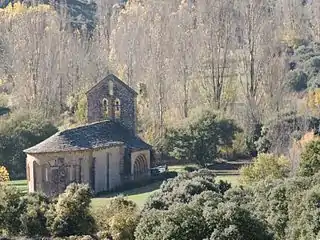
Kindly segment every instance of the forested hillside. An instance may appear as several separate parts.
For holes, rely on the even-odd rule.
[[[98,1],[65,1],[70,8],[64,8],[61,2],[43,4],[20,2],[9,4],[0,11],[0,106],[10,108],[13,115],[23,111],[39,115],[42,120],[49,120],[60,128],[84,123],[86,119],[86,102],[84,92],[108,73],[112,72],[139,92],[138,102],[140,134],[149,142],[157,147],[162,147],[162,139],[168,129],[194,118],[204,110],[214,111],[217,115],[234,120],[243,131],[237,135],[232,149],[223,149],[226,154],[253,156],[258,150],[289,154],[292,141],[299,138],[307,131],[318,126],[319,104],[320,36],[320,2],[301,0],[219,0],[212,1],[198,0],[131,0],[126,3],[110,0]],[[95,23],[88,27],[89,18]],[[73,24],[78,15],[77,25]],[[2,124],[11,124],[4,120]]]

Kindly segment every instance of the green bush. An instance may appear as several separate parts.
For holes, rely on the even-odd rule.
[[[319,183],[320,175],[317,174],[311,177],[300,177],[272,180],[265,180],[249,187],[249,190],[237,190],[237,194],[225,194],[232,200],[238,200],[238,204],[248,209],[252,212],[260,219],[267,222],[274,235],[274,239],[279,240],[286,239],[291,240],[312,239],[316,239],[319,237],[320,229],[319,221],[320,213],[319,207],[320,197],[319,193],[320,185]]]
[[[194,162],[204,167],[206,163],[213,162],[219,155],[220,147],[231,146],[233,142],[235,134],[241,130],[235,125],[233,121],[224,119],[218,119],[217,116],[210,112],[205,112],[199,119],[185,128],[171,129],[166,133],[164,148],[172,156],[178,159],[186,160],[190,162]]]
[[[164,183],[160,186],[160,190],[151,195],[144,206],[143,212],[149,209],[155,209],[164,210],[169,208],[172,204],[177,203],[186,203],[191,201],[193,196],[199,194],[204,191],[212,191],[223,194],[231,186],[223,182],[216,182],[215,178],[215,174],[210,170],[204,169],[200,169],[200,170],[192,172],[181,173],[176,177],[163,182]]]
[[[52,235],[60,237],[75,235],[89,235],[95,232],[95,222],[93,218],[90,213],[90,206],[92,194],[89,185],[77,184],[73,183],[68,186],[64,193],[60,194],[56,204],[52,205],[47,214],[48,222],[48,227]]]
[[[23,204],[21,204],[20,198],[23,194],[16,188],[1,184],[0,185],[0,234],[3,229],[7,234],[11,235],[15,235],[19,234],[21,225],[20,221],[20,217],[24,210],[24,208]]]
[[[49,234],[46,224],[47,222],[46,214],[49,208],[49,203],[50,203],[49,199],[45,196],[41,194],[37,193],[32,193],[23,197],[21,200],[24,207],[24,212],[20,215],[21,229],[21,233],[26,236],[48,236]]]
[[[137,240],[147,239],[148,240],[179,239],[183,240],[196,239],[244,240],[248,239],[257,240],[263,240],[272,239],[272,234],[270,233],[267,225],[248,210],[234,202],[230,202],[226,196],[231,196],[228,193],[230,186],[226,189],[226,183],[221,185],[215,182],[215,176],[210,170],[200,170],[195,172],[181,174],[177,177],[166,182],[161,186],[160,190],[151,196],[145,206],[140,220],[135,232],[135,236]]]
[[[299,166],[299,174],[303,176],[311,176],[318,172],[320,169],[320,140],[315,140],[317,141],[313,141],[308,144],[307,144],[305,148],[301,154],[301,158]]]
[[[289,172],[289,160],[282,156],[278,157],[271,154],[259,154],[257,158],[253,160],[253,164],[245,166],[240,169],[241,180],[245,183],[249,184],[263,180],[268,178],[275,179],[283,178],[288,176]]]
[[[93,215],[97,224],[98,230],[101,233],[103,233],[104,237],[108,236],[115,240],[120,240],[124,239],[129,240],[134,239],[134,232],[138,222],[139,218],[139,213],[137,205],[133,202],[122,197],[118,197],[111,200],[107,206],[96,209],[93,211]]]
[[[184,204],[175,204],[167,211],[154,210],[154,209],[143,215],[136,230],[135,235],[135,240],[166,240],[177,239],[181,240],[198,239],[204,239],[207,235],[207,228],[201,209],[194,208],[188,205]]]
[[[11,179],[26,179],[26,174],[25,161],[26,157],[23,150],[36,144],[44,140],[58,131],[58,129],[49,122],[43,119],[39,116],[35,114],[31,113],[17,113],[12,115],[9,119],[0,119],[0,165],[4,166],[8,169]]]
[[[289,72],[287,78],[288,84],[291,90],[298,92],[307,89],[308,79],[308,75],[304,72],[302,70],[296,69],[294,70]]]

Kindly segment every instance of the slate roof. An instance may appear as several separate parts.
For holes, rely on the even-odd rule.
[[[138,94],[135,90],[130,87],[125,83],[113,74],[110,74],[108,75],[103,79],[96,84],[85,93],[87,94],[99,86],[105,81],[112,80],[119,83],[120,84],[127,89],[132,93],[135,95],[139,95]]]
[[[137,150],[142,149],[149,149],[152,147],[146,143],[137,136],[123,126],[119,123],[109,120],[105,120],[107,121],[98,122],[62,131],[55,134],[47,139],[32,147],[23,151],[26,153],[43,153],[62,152],[77,151],[108,147],[121,145],[125,144],[128,148]]]

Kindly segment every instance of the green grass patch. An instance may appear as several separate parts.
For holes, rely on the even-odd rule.
[[[92,207],[95,208],[106,206],[110,200],[114,197],[119,196],[123,196],[130,200],[134,201],[139,207],[142,207],[150,195],[157,190],[158,190],[162,182],[156,182],[158,183],[149,184],[149,185],[131,190],[125,191],[121,193],[112,194],[108,194],[104,196],[95,198],[92,199]]]
[[[27,180],[12,180],[14,181],[10,181],[9,184],[11,186],[17,187],[19,189],[24,193],[27,193],[28,191],[28,189]]]

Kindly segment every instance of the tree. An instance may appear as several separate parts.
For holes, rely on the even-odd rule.
[[[247,209],[239,205],[234,202],[230,202],[228,198],[228,190],[223,183],[215,184],[214,176],[212,172],[208,170],[200,170],[195,172],[182,174],[175,178],[164,183],[161,187],[159,191],[151,195],[143,210],[141,218],[135,232],[136,239],[160,239],[219,239],[224,240],[229,239],[234,240],[241,239],[251,239],[256,240],[261,239],[273,239],[265,222],[260,219]]]
[[[196,38],[199,42],[197,51],[198,65],[195,65],[200,76],[199,86],[205,94],[206,98],[210,105],[217,109],[226,108],[229,103],[223,102],[223,96],[225,88],[234,73],[230,71],[232,59],[230,57],[234,46],[232,46],[232,33],[234,29],[234,23],[233,12],[235,7],[234,5],[234,1],[226,1],[221,0],[213,2],[207,1],[197,3],[196,11],[197,23],[198,23],[196,32],[199,38]]]
[[[191,202],[194,196],[202,193],[208,191],[216,193],[220,196],[220,195],[224,193],[232,186],[224,181],[216,182],[214,173],[210,170],[205,169],[201,169],[197,171],[180,174],[176,177],[167,181],[162,184],[159,191],[152,194],[145,204],[143,212],[151,209],[166,210],[175,203],[187,203]]]
[[[307,144],[305,148],[301,154],[301,158],[299,167],[299,171],[300,175],[305,176],[311,176],[318,172],[320,169],[320,142],[318,139]]]
[[[60,194],[56,204],[51,206],[51,207],[47,213],[48,225],[50,232],[53,236],[63,237],[65,236],[90,234],[94,232],[95,228],[95,222],[93,218],[90,213],[90,206],[92,194],[90,189],[88,185],[78,184],[73,183],[68,186],[64,193]]]
[[[0,229],[5,231],[9,235],[16,235],[20,233],[20,230],[21,224],[19,219],[21,214],[23,213],[24,209],[23,205],[20,204],[20,198],[23,194],[17,188],[6,185],[0,184]]]
[[[240,170],[240,174],[243,182],[249,184],[263,180],[268,178],[275,179],[284,178],[288,176],[289,172],[289,160],[282,156],[278,157],[272,154],[259,154],[254,160],[252,164],[241,168]]]
[[[195,122],[184,128],[172,129],[168,131],[166,138],[166,148],[170,154],[177,158],[195,162],[203,167],[207,163],[213,162],[219,156],[219,147],[232,145],[235,134],[241,130],[230,120],[222,119],[218,119],[217,116],[209,112],[207,112]]]
[[[138,216],[138,209],[137,205],[133,202],[122,197],[117,197],[112,199],[108,205],[94,210],[93,215],[97,224],[98,230],[105,236],[111,236],[115,240],[120,240],[125,239],[129,240],[134,239],[134,232],[139,219]]]
[[[6,167],[9,171],[10,175],[12,179],[25,178],[26,174],[25,163],[25,155],[22,151],[44,140],[52,135],[58,131],[58,130],[50,121],[44,120],[39,114],[32,112],[25,113],[23,112],[13,114],[7,119],[0,119],[0,164]]]
[[[46,215],[49,208],[50,200],[45,196],[39,193],[31,193],[21,198],[21,205],[24,206],[24,210],[21,214],[19,219],[21,223],[20,230],[21,234],[28,236],[48,236],[49,232],[47,228],[47,220]]]

